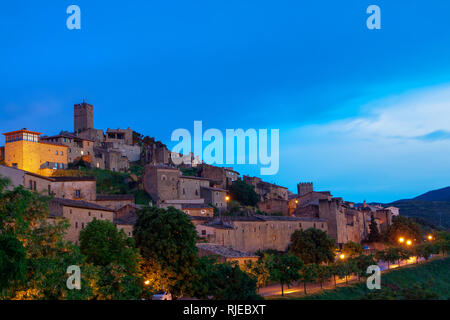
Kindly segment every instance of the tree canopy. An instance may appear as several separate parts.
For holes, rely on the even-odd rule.
[[[325,262],[330,262],[334,261],[335,255],[334,251],[336,246],[335,240],[329,237],[327,233],[321,230],[313,228],[311,228],[305,231],[301,230],[296,230],[291,236],[290,252],[297,256],[306,264],[314,263],[319,264]]]
[[[87,262],[104,267],[112,263],[125,266],[127,270],[134,271],[137,269],[138,253],[135,248],[133,239],[128,237],[123,231],[119,232],[114,224],[106,220],[98,220],[95,218],[85,226],[87,227],[81,231],[79,237],[81,253],[87,256]]]
[[[422,230],[419,224],[418,224],[413,220],[403,216],[394,216],[392,219],[392,223],[389,227],[387,233],[387,240],[393,244],[397,244],[399,237],[404,237],[405,239],[409,239],[415,242],[421,242],[422,238]]]
[[[260,200],[258,195],[254,189],[253,185],[247,183],[240,179],[235,180],[229,188],[230,195],[232,200],[236,200],[245,206],[255,206]]]
[[[165,209],[154,207],[148,207],[137,212],[137,220],[133,230],[136,246],[139,248],[146,265],[145,270],[147,271],[144,278],[157,286],[163,287],[171,292],[174,297],[179,296],[189,291],[189,283],[195,274],[195,265],[197,257],[197,249],[196,245],[197,233],[195,227],[191,222],[186,214],[172,207]]]

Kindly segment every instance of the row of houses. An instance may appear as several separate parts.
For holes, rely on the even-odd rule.
[[[97,194],[95,177],[50,177],[41,175],[16,168],[0,165],[0,176],[7,177],[11,182],[11,187],[16,187],[21,186],[35,192],[45,195],[51,196],[49,208],[50,219],[61,218],[66,218],[71,225],[67,231],[65,239],[78,244],[79,235],[80,231],[84,229],[88,223],[95,218],[101,220],[108,220],[115,224],[119,230],[123,230],[128,236],[132,236],[133,227],[135,220],[135,216],[134,212],[140,207],[135,204],[135,198],[131,195],[105,195]]]
[[[98,195],[96,191],[96,179],[92,177],[54,177],[55,171],[67,169],[70,163],[82,160],[94,167],[114,171],[127,171],[131,163],[139,160],[146,164],[142,178],[143,187],[152,200],[152,204],[162,208],[174,207],[188,215],[205,244],[201,251],[223,255],[227,252],[231,260],[239,256],[239,261],[252,258],[255,252],[266,249],[287,250],[293,231],[315,228],[325,231],[341,245],[349,241],[360,242],[367,238],[371,216],[375,218],[381,230],[387,230],[393,215],[398,215],[398,208],[364,205],[360,206],[331,195],[330,191],[315,191],[311,182],[302,182],[297,185],[297,194],[293,194],[285,187],[264,181],[258,177],[242,176],[231,167],[219,167],[203,163],[189,154],[191,166],[196,168],[193,175],[184,175],[182,170],[171,162],[172,154],[165,145],[151,138],[146,138],[145,144],[137,145],[133,129],[107,129],[106,133],[102,130],[94,128],[93,106],[84,102],[74,105],[74,132],[62,131],[59,135],[45,136],[38,132],[23,129],[6,133],[6,142],[0,153],[5,165],[0,166],[0,174],[10,178],[14,186],[21,185],[31,190],[52,195],[50,213],[52,218],[65,217],[71,222],[66,239],[77,243],[80,231],[94,218],[111,221],[130,236],[136,219],[135,211],[139,208],[131,195]],[[259,198],[258,208],[262,214],[254,213],[244,217],[223,215],[227,210],[229,196],[228,189],[238,178],[252,185]]]

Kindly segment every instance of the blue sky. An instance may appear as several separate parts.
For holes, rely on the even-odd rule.
[[[265,179],[289,187],[293,192],[298,181],[313,181],[317,190],[330,190],[332,194],[349,200],[386,202],[415,196],[429,190],[450,185],[450,46],[450,3],[436,0],[406,1],[353,0],[341,1],[266,1],[226,0],[162,1],[17,1],[2,4],[0,14],[0,129],[4,132],[24,127],[50,134],[73,129],[73,104],[84,98],[95,107],[95,128],[130,128],[161,140],[171,146],[170,135],[177,128],[193,129],[193,120],[202,120],[205,129],[254,128],[280,129],[280,173]],[[381,7],[382,30],[367,30],[365,9],[373,3]],[[81,30],[68,30],[66,9],[71,3],[81,7]],[[258,174],[260,169],[248,166],[235,166],[242,174]]]

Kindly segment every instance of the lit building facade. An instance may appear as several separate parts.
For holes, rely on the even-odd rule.
[[[41,133],[32,131],[25,129],[15,131],[6,133],[4,133],[6,140],[4,151],[4,160],[6,165],[15,168],[27,171],[46,176],[51,176],[54,170],[67,168],[68,158],[68,147],[64,145],[38,141]]]

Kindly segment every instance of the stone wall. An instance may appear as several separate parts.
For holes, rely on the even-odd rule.
[[[207,233],[211,234],[208,238],[209,242],[232,247],[233,249],[253,253],[259,250],[273,249],[283,251],[287,250],[290,240],[291,234],[296,230],[312,228],[320,229],[327,232],[327,225],[326,221],[316,219],[314,220],[310,219],[294,218],[291,220],[271,220],[269,216],[266,221],[252,220],[232,221],[229,228],[209,225],[201,226],[200,229],[204,229]]]

